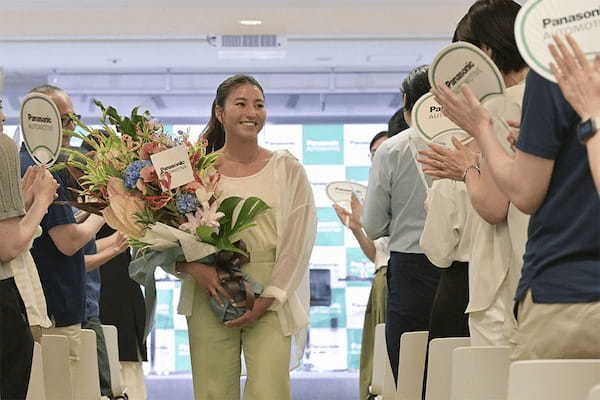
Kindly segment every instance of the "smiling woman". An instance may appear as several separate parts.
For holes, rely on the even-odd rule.
[[[211,118],[203,135],[209,150],[221,154],[215,165],[221,175],[222,196],[261,197],[271,208],[256,219],[253,227],[241,233],[239,237],[247,246],[251,261],[242,268],[252,280],[265,288],[249,310],[239,318],[223,323],[210,309],[211,296],[217,298],[226,283],[219,279],[215,267],[197,263],[179,263],[176,269],[192,277],[196,285],[182,289],[180,302],[193,303],[192,312],[187,318],[195,396],[197,400],[214,399],[232,400],[240,398],[240,355],[243,348],[248,377],[244,391],[246,400],[270,399],[291,400],[289,369],[297,366],[303,354],[309,320],[308,313],[309,299],[308,266],[316,231],[316,212],[310,184],[302,165],[287,151],[270,151],[258,145],[258,134],[265,125],[266,115],[264,94],[260,85],[254,78],[244,75],[236,75],[227,79],[218,87]]]

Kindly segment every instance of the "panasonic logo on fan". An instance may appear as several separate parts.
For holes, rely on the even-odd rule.
[[[546,29],[550,27],[554,27],[561,26],[590,19],[596,17],[600,17],[600,8],[596,8],[594,9],[585,11],[558,18],[544,18],[542,21],[543,29]]]
[[[341,149],[340,142],[336,140],[330,141],[321,141],[307,140],[306,144],[308,152],[328,152],[335,151],[339,152]]]

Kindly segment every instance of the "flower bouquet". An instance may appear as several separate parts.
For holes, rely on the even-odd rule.
[[[130,243],[136,252],[136,257],[130,266],[130,274],[146,287],[146,297],[154,291],[154,269],[159,266],[171,273],[175,273],[175,263],[196,261],[216,267],[222,284],[234,300],[230,302],[223,298],[224,307],[211,298],[214,310],[223,321],[235,319],[252,307],[251,300],[263,290],[251,281],[240,268],[250,260],[246,247],[237,237],[241,232],[253,226],[255,218],[269,209],[268,205],[259,198],[223,197],[219,187],[220,175],[214,167],[218,154],[207,154],[205,141],[201,140],[194,144],[189,141],[187,134],[180,134],[174,138],[166,134],[163,126],[152,119],[147,111],[140,114],[136,107],[129,117],[122,117],[114,108],[95,101],[102,111],[103,130],[92,129],[77,120],[78,124],[88,135],[67,131],[68,135],[78,137],[94,149],[85,155],[70,149],[64,149],[69,155],[67,160],[55,168],[65,167],[79,172],[76,177],[81,188],[77,193],[78,199],[74,206],[102,214],[111,227],[129,236]]]

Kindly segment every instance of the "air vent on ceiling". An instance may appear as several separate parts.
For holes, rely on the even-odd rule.
[[[214,46],[221,49],[279,49],[285,47],[286,43],[286,37],[275,35],[214,35],[209,38]]]

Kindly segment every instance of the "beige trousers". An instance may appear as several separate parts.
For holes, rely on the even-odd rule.
[[[195,293],[192,317],[187,317],[195,400],[240,400],[241,351],[243,350],[247,374],[247,378],[243,396],[244,400],[291,400],[291,392],[289,372],[291,345],[291,337],[282,334],[279,320],[275,312],[269,311],[253,324],[242,328],[229,328],[216,318],[209,305],[209,298],[205,290],[197,287]],[[244,267],[245,271],[258,282],[264,285],[270,280],[273,262],[254,262]]]
[[[600,325],[600,302],[586,303],[554,303],[550,304],[534,303],[530,289],[518,308],[518,320],[516,332],[511,341],[515,343],[511,356],[512,360],[555,359],[600,359],[600,335],[597,330]]]

